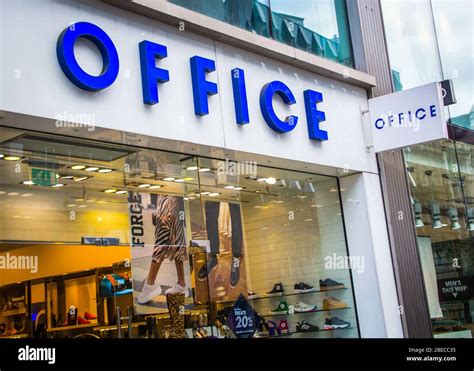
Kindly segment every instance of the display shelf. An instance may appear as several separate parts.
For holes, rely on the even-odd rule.
[[[282,295],[275,295],[271,294],[269,295],[265,294],[252,298],[248,298],[248,300],[257,300],[273,298],[290,297],[290,296],[305,295],[319,293],[333,292],[334,291],[346,290],[349,288],[343,287],[345,288],[340,288],[325,290],[316,290],[308,292],[299,293],[295,292],[287,293],[288,294],[283,293]]]
[[[285,334],[272,336],[268,335],[261,335],[256,338],[279,338],[291,336],[304,334],[305,335],[317,333],[322,332],[327,332],[340,331],[347,330],[356,329],[356,327],[350,326],[350,327],[338,329],[322,329],[314,331],[308,332],[292,332]]]
[[[97,331],[101,332],[102,331],[110,331],[117,330],[118,326],[116,325],[111,325],[107,326],[101,326],[95,327],[94,326],[93,331]],[[148,324],[145,322],[134,322],[136,323],[132,323],[131,326],[133,328],[140,326],[143,326]],[[128,324],[122,324],[121,327],[122,329],[126,329],[128,328]]]
[[[0,317],[4,317],[20,315],[26,314],[26,308],[20,308],[18,309],[14,309],[1,312],[0,313]]]
[[[0,336],[0,339],[15,339],[24,338],[28,338],[28,334],[26,333],[22,334],[10,335],[4,336]]]
[[[94,327],[98,325],[97,323],[89,323],[91,324],[76,325],[70,326],[54,327],[56,328],[47,329],[47,332],[53,332],[68,331],[86,328],[89,328]]]
[[[265,317],[284,316],[290,316],[295,315],[306,314],[322,312],[331,312],[333,311],[350,309],[352,308],[348,306],[348,307],[341,308],[327,309],[320,309],[307,312],[295,312],[291,314],[287,313],[271,313],[263,314],[257,313],[261,317]]]

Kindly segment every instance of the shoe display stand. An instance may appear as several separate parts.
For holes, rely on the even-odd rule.
[[[296,338],[302,338],[319,337],[318,334],[326,334],[326,335],[343,333],[352,330],[357,330],[357,328],[351,325],[350,327],[335,329],[323,329],[323,322],[318,314],[327,313],[329,318],[332,312],[345,313],[349,310],[354,310],[350,305],[340,308],[336,308],[324,309],[322,305],[322,300],[318,297],[322,294],[333,295],[338,292],[342,293],[349,289],[345,287],[339,288],[320,290],[314,290],[306,292],[292,292],[277,294],[265,294],[256,296],[248,299],[261,318],[274,318],[276,322],[280,320],[287,320],[290,324],[288,333],[284,332],[278,335],[276,330],[273,336],[266,333],[257,332],[255,337],[260,338],[277,338],[290,336]],[[279,301],[294,297],[296,302],[306,297],[312,298],[316,297],[321,306],[318,305],[317,309],[303,312],[298,312],[290,311],[279,313],[271,313],[261,308],[272,306]],[[320,329],[316,331],[306,332],[296,332],[295,322],[297,317],[303,319],[309,317],[313,317]],[[266,302],[268,305],[261,305]],[[338,335],[332,335],[335,337]]]
[[[31,326],[29,326],[28,315],[29,311],[28,300],[30,292],[29,287],[29,282],[24,282],[11,285],[7,285],[0,288],[0,339],[7,338],[24,338],[29,337],[31,330]]]

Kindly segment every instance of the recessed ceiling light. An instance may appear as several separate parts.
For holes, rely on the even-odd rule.
[[[125,190],[120,190],[114,193],[117,194],[126,194],[129,192]]]
[[[21,157],[17,156],[4,156],[3,159],[7,161],[17,161],[21,159]]]
[[[71,175],[66,175],[64,176],[60,176],[61,179],[72,179],[75,177]]]
[[[78,208],[85,208],[88,206],[84,204],[85,205],[79,205]]]
[[[238,191],[244,189],[244,187],[243,187],[237,186],[239,187],[233,187],[235,188],[233,189]]]
[[[174,181],[179,183],[183,183],[184,181],[184,179],[175,179]]]
[[[113,169],[107,168],[102,168],[97,171],[100,173],[109,173],[114,171]]]
[[[208,172],[212,169],[208,168],[201,168],[200,167],[199,172]]]
[[[22,184],[27,185],[32,185],[36,184],[34,182],[30,180],[26,180],[26,181],[21,182]]]
[[[234,189],[234,186],[232,185],[228,185],[223,188],[227,189]]]
[[[264,181],[268,184],[272,184],[270,185],[276,184],[277,181],[276,178],[272,177],[269,177]]]
[[[142,184],[139,184],[138,187],[141,188],[147,188],[151,186],[150,184],[146,183]]]
[[[204,191],[206,192],[202,192],[199,194],[204,195],[208,195],[212,192]]]
[[[31,193],[24,193],[26,194],[22,194],[21,197],[30,197],[34,195]]]
[[[77,182],[85,181],[86,180],[90,178],[86,176],[83,177],[74,177],[74,181]]]
[[[212,192],[208,195],[211,197],[215,197],[220,195],[220,193],[216,192]]]
[[[0,159],[4,158],[4,155],[2,154],[0,154]]]
[[[65,185],[61,183],[58,183],[53,185],[50,187],[57,188],[62,187]]]
[[[198,166],[191,166],[186,168],[188,169],[186,170],[194,171],[199,169]]]
[[[176,179],[173,177],[167,177],[162,180],[166,181],[173,181]]]
[[[90,166],[92,167],[88,167],[84,169],[85,171],[90,172],[94,172],[98,170],[99,170],[99,168],[94,166]]]
[[[9,196],[16,196],[20,194],[21,193],[15,192],[10,192],[6,194]]]
[[[256,190],[255,193],[260,193],[260,191],[258,190]]]
[[[78,205],[76,204],[67,204],[66,207],[75,207]]]
[[[86,166],[84,165],[75,165],[71,166],[71,169],[76,170],[82,170],[86,168]]]
[[[106,193],[113,193],[117,192],[117,189],[111,188],[112,189],[107,189],[102,192]]]
[[[162,187],[161,185],[152,185],[148,188],[151,189],[158,189]]]

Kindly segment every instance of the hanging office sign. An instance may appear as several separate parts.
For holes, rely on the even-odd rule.
[[[446,121],[445,122],[443,101],[440,84],[436,82],[430,84],[407,90],[375,98],[369,100],[369,112],[374,151],[381,152],[432,141],[448,137]]]

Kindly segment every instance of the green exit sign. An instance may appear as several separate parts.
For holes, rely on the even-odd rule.
[[[38,169],[33,168],[32,171],[32,181],[36,184],[34,185],[43,186],[51,186],[56,184],[57,183],[56,172],[48,170]]]

